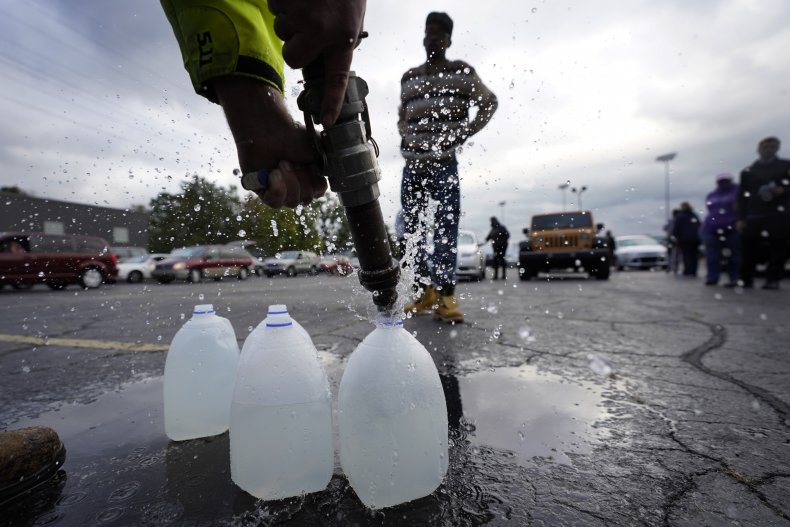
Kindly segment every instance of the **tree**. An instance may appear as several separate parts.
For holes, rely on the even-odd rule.
[[[342,252],[351,249],[352,245],[351,235],[347,218],[337,195],[332,192],[327,192],[324,197],[319,199],[314,202],[317,206],[318,211],[317,224],[318,231],[325,244],[327,252],[331,253]]]
[[[254,241],[268,253],[272,255],[284,250],[308,250],[316,252],[323,252],[324,245],[316,227],[317,210],[318,206],[315,202],[308,207],[273,209],[265,205],[255,195],[250,195],[244,201],[241,214],[240,231],[240,236]]]
[[[166,252],[176,247],[218,243],[225,243],[239,238],[242,207],[234,186],[224,189],[197,175],[193,175],[191,179],[181,183],[181,194],[161,193],[151,200],[149,248],[152,252]]]
[[[177,194],[161,193],[151,200],[149,248],[152,252],[166,252],[175,247],[209,244],[222,244],[241,239],[253,240],[270,255],[285,250],[308,250],[321,253],[326,247],[317,226],[322,204],[317,201],[306,207],[299,207],[294,210],[285,208],[276,210],[264,205],[254,194],[248,194],[242,201],[237,195],[236,187],[222,188],[195,174],[191,179],[181,183],[181,192]]]

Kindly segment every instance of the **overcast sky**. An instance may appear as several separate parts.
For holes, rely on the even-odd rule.
[[[772,134],[790,142],[790,77],[785,56],[790,44],[790,2],[779,0],[614,1],[489,2],[417,1],[369,1],[366,23],[370,36],[356,52],[353,68],[369,83],[372,130],[381,150],[383,212],[391,223],[398,208],[402,162],[396,125],[401,73],[425,60],[422,38],[425,15],[432,10],[447,11],[456,22],[448,58],[468,61],[499,98],[499,108],[489,126],[466,145],[461,157],[463,227],[485,235],[491,214],[501,215],[517,241],[531,214],[562,209],[564,193],[567,209],[578,207],[579,195],[557,189],[563,182],[588,189],[581,194],[582,205],[616,234],[660,233],[665,217],[664,166],[654,158],[669,152],[678,152],[670,166],[671,206],[687,200],[700,210],[718,172],[737,172],[754,160],[757,140]],[[0,0],[0,71],[3,87],[0,97],[0,185],[16,185],[41,197],[120,207],[146,203],[161,190],[175,191],[188,174],[206,175],[225,187],[234,182],[235,150],[220,108],[195,95],[181,64],[179,50],[158,2],[106,0]],[[294,109],[299,72],[288,72],[286,92]]]

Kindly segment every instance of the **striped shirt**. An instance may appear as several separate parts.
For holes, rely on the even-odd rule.
[[[469,110],[471,106],[476,106],[493,95],[484,85],[471,66],[462,61],[449,61],[441,69],[427,73],[425,64],[407,71],[403,76],[401,82],[401,100],[399,130],[402,138],[401,153],[408,163],[417,163],[425,161],[448,161],[454,159],[456,150],[468,137]]]

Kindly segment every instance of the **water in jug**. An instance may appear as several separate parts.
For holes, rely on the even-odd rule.
[[[403,328],[402,322],[380,323],[351,354],[340,384],[338,399],[338,417],[341,465],[353,488],[365,506],[376,509],[392,506],[429,495],[441,484],[448,468],[448,420],[444,394],[436,367],[429,353],[414,337]]]
[[[230,405],[239,357],[239,349],[232,326],[227,319],[217,316],[211,304],[196,305],[192,316],[175,335],[167,355],[164,372],[164,419],[166,435],[173,440],[184,440],[221,434],[228,430],[230,418]]]
[[[255,497],[266,500],[286,498],[325,489],[330,480],[335,466],[332,438],[331,403],[328,380],[318,358],[316,350],[306,333],[296,326],[283,305],[270,310],[262,326],[253,331],[244,342],[231,407],[230,442],[231,478],[238,486]]]

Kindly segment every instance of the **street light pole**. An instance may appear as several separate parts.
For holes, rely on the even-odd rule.
[[[562,191],[562,207],[563,213],[566,209],[566,191],[569,186],[570,186],[570,182],[566,182],[559,185],[558,189]]]
[[[677,154],[673,152],[659,156],[656,159],[657,162],[663,162],[665,169],[665,213],[667,224],[670,219],[670,181],[669,176],[670,172],[669,163],[675,158]]]
[[[502,218],[501,222],[502,224],[506,224],[505,217],[505,209],[506,201],[501,201],[500,200],[499,205],[501,208],[501,218]]]
[[[570,190],[574,193],[578,193],[578,200],[579,210],[583,210],[582,203],[582,193],[587,190],[587,186],[583,186],[578,189],[574,187]]]

